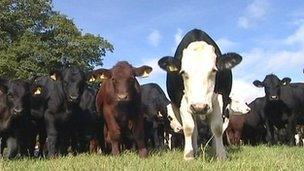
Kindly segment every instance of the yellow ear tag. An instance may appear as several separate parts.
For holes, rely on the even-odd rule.
[[[100,77],[101,80],[106,79],[106,78],[104,74],[101,74]]]
[[[148,74],[145,70],[142,76],[144,78],[149,76],[149,72]]]
[[[89,80],[89,82],[94,82],[96,79],[93,77],[92,76]]]
[[[56,75],[54,74],[50,76],[51,78],[52,79],[56,81]]]
[[[177,67],[173,66],[169,65],[171,66],[168,66],[169,71],[173,72],[178,70]]]
[[[40,91],[42,91],[41,87],[38,87],[34,93],[34,95],[39,95],[43,92]]]

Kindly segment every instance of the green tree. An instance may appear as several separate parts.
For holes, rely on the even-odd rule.
[[[78,65],[87,70],[94,68],[95,66],[102,65],[102,61],[107,52],[113,52],[113,46],[107,40],[100,36],[87,33],[82,33],[68,17],[52,9],[52,0],[0,0],[0,75],[12,78],[27,78],[31,75],[39,73],[47,73],[50,69],[61,65],[67,62]]]

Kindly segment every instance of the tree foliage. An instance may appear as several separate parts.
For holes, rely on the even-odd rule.
[[[59,12],[52,10],[52,0],[0,0],[0,75],[12,78],[27,78],[32,75],[39,73],[46,73],[52,68],[60,66],[66,63],[70,63],[78,65],[87,70],[91,69],[95,66],[102,65],[102,60],[106,53],[113,51],[113,47],[107,40],[100,36],[87,33],[82,33],[76,26],[71,19]]]

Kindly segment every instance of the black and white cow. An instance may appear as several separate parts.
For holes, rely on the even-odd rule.
[[[283,142],[290,145],[294,145],[294,138],[297,120],[304,112],[304,89],[301,83],[290,83],[291,79],[287,77],[281,80],[274,74],[271,74],[266,76],[263,82],[257,80],[252,83],[257,87],[264,87],[265,92],[266,96],[266,104],[264,109],[265,115],[265,123],[267,131],[267,135],[266,138],[267,142],[271,144],[275,143],[275,129],[286,129],[286,131]]]
[[[266,102],[266,97],[261,97],[257,98],[248,105],[249,106],[251,110],[246,115],[246,117],[243,129],[242,135],[242,139],[245,144],[257,145],[261,143],[265,143],[266,132],[265,125],[265,118],[264,109]]]
[[[154,83],[149,83],[141,85],[141,95],[143,110],[145,121],[145,135],[147,140],[150,139],[153,145],[157,147],[164,147],[164,132],[169,133],[170,127],[177,133],[181,131],[182,127],[178,119],[179,113],[175,110],[178,110],[167,98],[160,86]]]
[[[196,121],[192,115],[200,114],[206,117],[214,137],[216,150],[216,155],[218,159],[226,159],[226,153],[222,139],[222,128],[223,124],[222,113],[224,107],[223,104],[223,95],[228,98],[229,98],[230,91],[226,93],[227,90],[231,89],[232,79],[231,69],[242,61],[242,57],[235,53],[229,53],[222,55],[216,43],[204,32],[197,29],[193,29],[186,34],[178,46],[174,57],[164,57],[158,61],[159,66],[167,72],[167,88],[168,94],[172,102],[178,105],[180,109],[183,126],[183,130],[185,139],[184,156],[185,161],[193,159],[198,148],[197,143],[198,134]]]

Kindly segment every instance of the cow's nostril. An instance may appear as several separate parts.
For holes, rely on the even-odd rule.
[[[207,105],[206,104],[205,109],[206,113],[210,108],[209,105]]]
[[[78,99],[78,96],[70,96],[71,99],[74,100]]]
[[[197,109],[197,105],[195,104],[191,104],[190,107],[192,111],[196,111]]]
[[[276,96],[271,96],[271,99],[275,100],[279,98]]]
[[[173,120],[171,116],[168,116],[168,120],[171,121]]]
[[[13,110],[13,114],[17,114],[21,112],[22,110],[23,109],[15,108]]]

